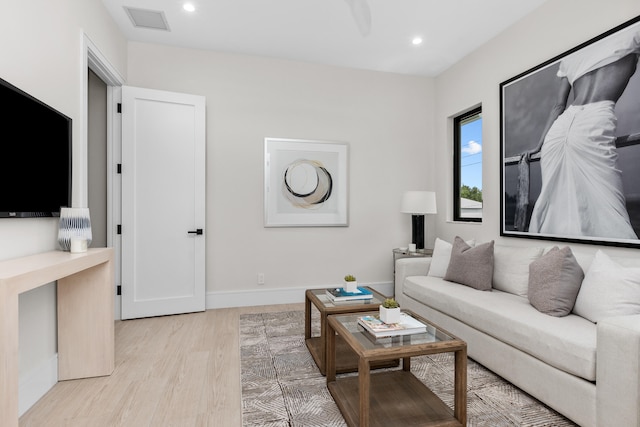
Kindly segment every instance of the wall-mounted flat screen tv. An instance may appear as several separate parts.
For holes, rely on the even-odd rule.
[[[0,218],[18,218],[59,216],[61,207],[71,207],[72,127],[72,119],[0,78],[0,100],[2,107],[0,114]]]

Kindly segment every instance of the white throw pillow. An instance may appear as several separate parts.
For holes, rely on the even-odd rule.
[[[429,270],[427,275],[435,277],[443,278],[447,271],[451,256],[452,244],[436,237],[436,239]],[[465,242],[470,246],[475,246],[475,239],[472,239]]]
[[[499,290],[524,297],[528,297],[529,269],[529,265],[534,261],[541,257],[544,249],[540,247],[519,247],[503,246],[495,245],[494,253],[493,288]]]
[[[640,314],[640,268],[626,268],[619,265],[603,252],[598,250],[593,261],[586,274],[576,300],[573,312],[595,323],[605,318],[610,317],[636,314]]]

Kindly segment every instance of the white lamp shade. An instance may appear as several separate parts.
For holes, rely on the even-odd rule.
[[[436,214],[437,212],[435,192],[425,191],[406,191],[403,195],[401,207],[401,213],[420,214]]]

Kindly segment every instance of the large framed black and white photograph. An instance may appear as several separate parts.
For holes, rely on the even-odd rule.
[[[265,227],[287,227],[348,226],[348,144],[344,142],[321,141],[274,138],[265,138],[264,167],[264,219]]]
[[[638,65],[640,54],[640,17],[637,17],[554,58],[500,84],[501,113],[501,235],[507,236],[634,247],[640,247],[640,72]]]

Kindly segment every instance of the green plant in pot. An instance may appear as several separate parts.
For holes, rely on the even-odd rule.
[[[347,292],[351,293],[356,292],[357,288],[357,280],[355,276],[350,274],[344,276],[344,290]]]
[[[388,323],[400,323],[401,314],[400,307],[397,301],[393,298],[386,298],[380,306],[379,310],[380,312],[380,318],[383,322]]]

